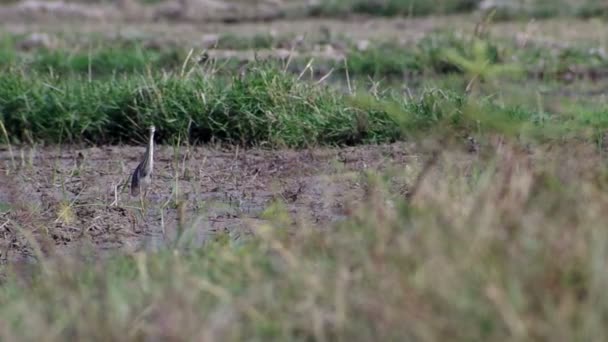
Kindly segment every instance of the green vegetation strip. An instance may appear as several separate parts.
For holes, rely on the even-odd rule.
[[[355,0],[329,0],[321,2],[317,6],[313,6],[311,10],[311,15],[324,16],[335,16],[351,14],[363,14],[381,16],[416,16],[450,14],[466,12],[470,12],[477,8],[481,0],[381,0],[377,1]]]
[[[551,48],[530,43],[521,49],[509,41],[459,36],[449,32],[437,32],[426,36],[414,44],[397,44],[393,42],[371,41],[365,49],[358,48],[356,43],[344,38],[327,36],[318,41],[304,42],[295,49],[300,55],[291,59],[289,70],[300,73],[310,60],[309,52],[315,44],[339,44],[347,46],[344,52],[347,63],[339,58],[316,57],[313,63],[315,69],[328,71],[333,68],[335,75],[343,75],[347,72],[353,76],[380,78],[385,77],[401,78],[405,75],[425,75],[441,76],[447,74],[466,74],[470,66],[499,68],[503,66],[516,67],[533,77],[559,78],[574,71],[580,76],[603,77],[608,69],[608,56],[600,49],[576,45],[559,48]],[[199,59],[200,50],[194,51],[189,59],[187,49],[169,44],[163,47],[151,47],[140,41],[134,40],[97,41],[82,46],[78,45],[69,48],[70,42],[64,42],[54,49],[40,47],[27,50],[20,48],[25,38],[20,36],[6,36],[0,43],[0,70],[18,69],[24,72],[49,73],[56,75],[85,75],[91,78],[110,77],[117,74],[137,74],[164,71],[168,72],[180,70],[187,60],[189,68],[195,66]],[[268,35],[259,35],[251,37],[225,35],[218,38],[218,44],[213,48],[234,50],[267,49],[292,46],[289,38],[274,38]],[[244,64],[235,58],[219,57],[199,66],[209,66],[221,73],[230,74],[235,72]]]
[[[162,69],[171,70],[180,66],[185,59],[186,55],[181,49],[171,48],[157,49],[145,48],[140,44],[129,43],[121,44],[109,42],[101,46],[88,48],[84,47],[71,49],[65,48],[50,49],[41,47],[35,48],[30,51],[20,51],[16,45],[18,38],[12,37],[5,37],[0,47],[0,67],[5,69],[18,67],[31,72],[53,73],[58,75],[71,74],[86,74],[95,77],[120,73],[127,73],[142,72],[149,68],[156,70]]]
[[[377,0],[373,1],[363,0],[330,0],[320,2],[309,11],[312,16],[343,16],[351,14],[359,14],[390,17],[397,16],[417,16],[440,15],[463,13],[470,13],[480,8],[481,0]],[[563,16],[587,18],[594,17],[608,17],[608,5],[604,2],[597,0],[534,0],[520,1],[515,0],[511,1],[490,1],[496,11],[495,19],[505,20],[535,18],[547,18]]]
[[[196,142],[216,140],[248,145],[258,145],[299,147],[324,144],[341,145],[388,142],[436,129],[446,128],[458,132],[479,132],[481,128],[553,139],[590,132],[596,139],[608,123],[603,110],[578,108],[576,115],[546,113],[515,106],[496,104],[489,98],[478,98],[430,88],[412,99],[395,90],[373,96],[365,93],[348,94],[326,86],[301,81],[270,63],[260,63],[247,68],[243,75],[229,79],[198,72],[183,75],[121,76],[100,80],[90,80],[84,77],[33,76],[11,71],[0,74],[0,117],[6,132],[1,139],[13,142],[80,143],[86,142],[100,144],[138,141],[147,124],[156,124],[159,142],[169,142],[180,137]]]
[[[199,75],[187,77],[119,77],[109,80],[89,80],[84,79],[39,77],[30,78],[16,73],[4,74],[0,77],[0,113],[9,136],[13,141],[77,142],[112,143],[134,141],[145,126],[154,123],[158,128],[160,141],[181,136],[200,141],[215,139],[247,144],[269,144],[273,146],[304,146],[310,144],[347,144],[389,141],[399,138],[399,129],[385,111],[365,111],[345,105],[344,96],[323,86],[315,86],[302,82],[272,66],[261,65],[250,69],[244,77],[237,77],[231,81]]]

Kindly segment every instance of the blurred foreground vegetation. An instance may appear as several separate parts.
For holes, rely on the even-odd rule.
[[[17,264],[8,268],[0,292],[0,335],[3,341],[86,339],[133,341],[152,338],[179,340],[300,340],[408,340],[435,341],[447,338],[458,341],[547,340],[591,340],[606,334],[605,266],[608,259],[604,214],[608,205],[606,175],[596,154],[585,144],[533,149],[533,156],[509,142],[485,145],[492,153],[490,158],[466,159],[457,149],[444,148],[434,163],[417,168],[405,189],[392,187],[392,180],[409,176],[406,169],[362,174],[359,181],[366,190],[366,201],[348,204],[353,214],[342,222],[327,227],[293,218],[278,201],[263,214],[269,221],[252,225],[253,236],[221,234],[200,248],[188,248],[187,228],[180,243],[157,252],[139,252],[98,261],[89,257],[85,248],[76,258],[57,255],[47,248],[44,256],[34,240],[30,240],[39,261],[36,265]]]

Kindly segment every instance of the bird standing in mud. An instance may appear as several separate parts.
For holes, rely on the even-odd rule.
[[[153,168],[153,159],[154,139],[155,127],[150,125],[149,130],[149,142],[142,160],[134,171],[131,178],[131,195],[136,196],[140,195],[142,186],[144,188],[144,192],[142,198],[142,205],[143,203],[143,198],[147,195],[148,188],[151,182],[151,176]]]

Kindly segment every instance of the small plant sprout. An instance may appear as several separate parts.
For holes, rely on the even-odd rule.
[[[462,54],[452,49],[446,50],[445,55],[445,59],[462,69],[469,77],[469,81],[466,87],[466,92],[471,93],[475,91],[480,81],[495,78],[502,75],[517,75],[521,70],[520,66],[516,64],[492,63],[492,59],[490,55],[490,44],[485,40],[474,38],[471,47],[470,57]]]

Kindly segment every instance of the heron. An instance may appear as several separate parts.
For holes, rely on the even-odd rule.
[[[141,187],[144,187],[144,192],[142,199],[146,196],[148,188],[151,182],[151,176],[153,168],[153,159],[154,139],[155,127],[150,125],[149,130],[149,142],[142,160],[136,168],[133,173],[131,179],[131,195],[136,196],[140,195],[141,191]]]

